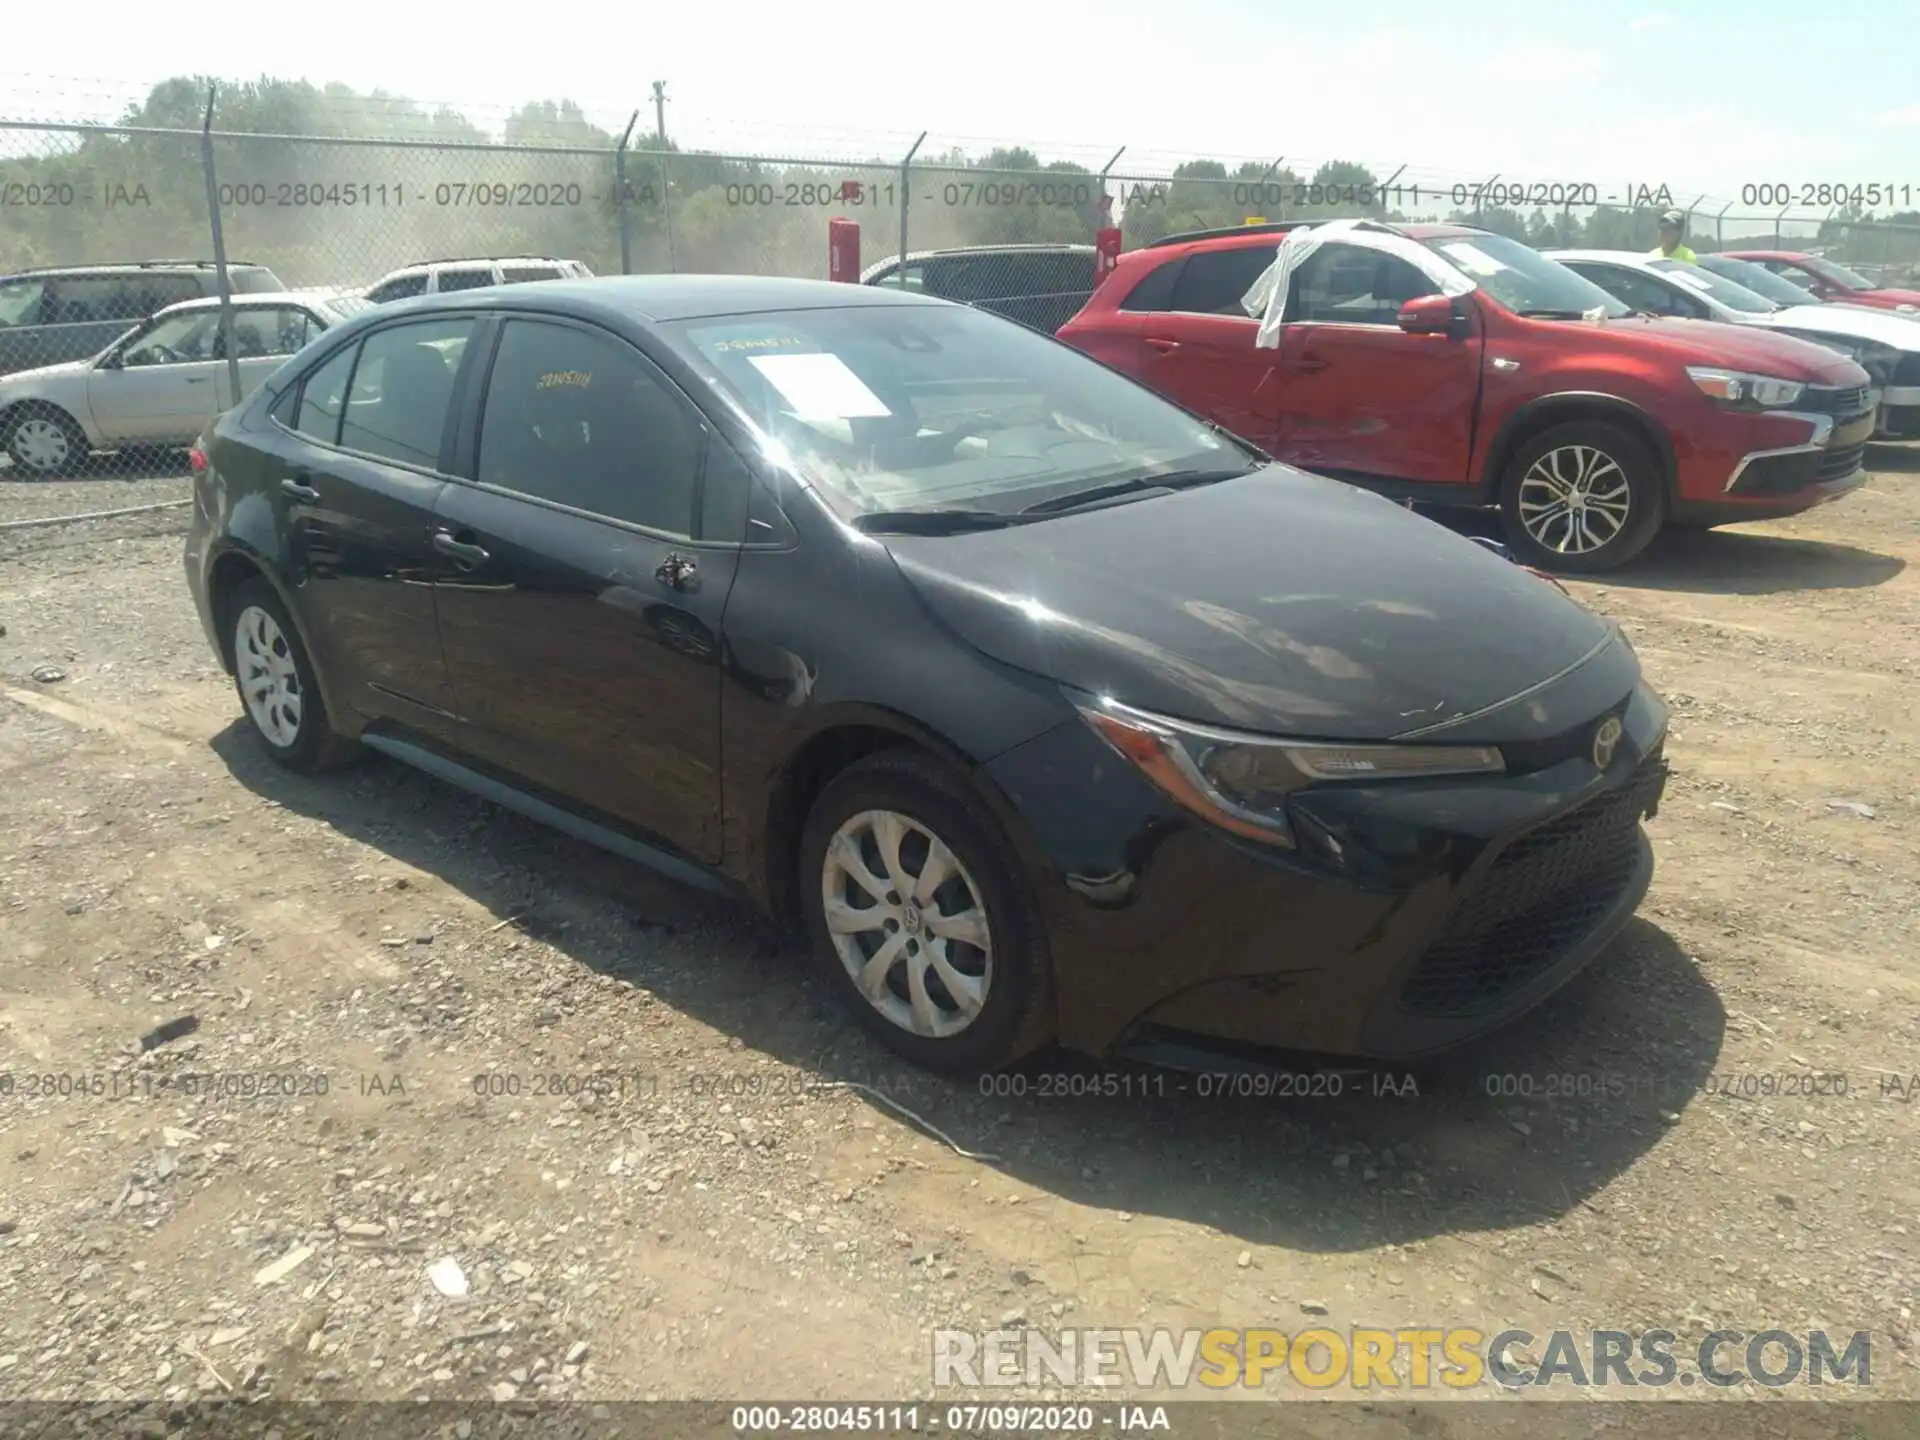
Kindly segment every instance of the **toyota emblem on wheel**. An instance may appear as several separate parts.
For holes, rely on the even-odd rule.
[[[1592,757],[1596,766],[1604,770],[1609,764],[1622,734],[1622,725],[1617,717],[1609,716],[1602,721],[1595,731],[1592,749]]]

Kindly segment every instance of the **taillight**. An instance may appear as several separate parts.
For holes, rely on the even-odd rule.
[[[190,448],[188,452],[188,458],[191,469],[197,474],[206,472],[208,465],[208,458],[200,444],[196,442]]]

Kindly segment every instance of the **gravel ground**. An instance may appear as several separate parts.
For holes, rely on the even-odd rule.
[[[1574,592],[1623,622],[1674,711],[1671,788],[1653,833],[1660,871],[1639,918],[1580,982],[1513,1031],[1420,1075],[1421,1092],[1301,1100],[1200,1098],[1181,1077],[1039,1057],[991,1093],[905,1069],[867,1041],[805,973],[795,946],[744,915],[377,758],[319,782],[286,775],[256,754],[180,580],[179,512],[0,534],[0,1396],[39,1398],[890,1398],[927,1393],[934,1327],[1127,1325],[1588,1327],[1872,1332],[1874,1393],[1915,1397],[1909,1333],[1920,1294],[1916,856],[1920,849],[1920,452],[1887,447],[1868,490],[1794,521],[1666,539],[1635,569]],[[184,478],[24,485],[0,475],[0,521],[178,498]],[[1060,1094],[1059,1075],[1117,1075],[1121,1095]],[[196,1027],[142,1051],[142,1035],[189,1015]],[[1482,1434],[1429,1422],[1379,1434]]]

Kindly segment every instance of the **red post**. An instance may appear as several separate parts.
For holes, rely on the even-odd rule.
[[[832,281],[858,284],[860,279],[860,228],[858,222],[842,217],[835,217],[828,221],[828,278]]]
[[[1115,268],[1122,249],[1122,233],[1120,228],[1109,225],[1099,229],[1096,234],[1096,285]]]

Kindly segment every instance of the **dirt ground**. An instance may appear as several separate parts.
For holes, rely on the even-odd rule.
[[[1422,1075],[1420,1095],[1202,1099],[1184,1079],[1130,1070],[1121,1096],[1041,1094],[1052,1076],[1095,1069],[1046,1055],[991,1093],[905,1069],[865,1038],[752,918],[377,758],[323,781],[287,776],[258,755],[195,619],[180,573],[180,512],[0,534],[0,1396],[57,1399],[269,1394],[279,1397],[895,1398],[927,1394],[935,1327],[1468,1325],[1485,1329],[1870,1330],[1875,1394],[1920,1397],[1908,1346],[1920,1289],[1920,908],[1920,448],[1884,448],[1864,492],[1794,521],[1664,539],[1641,565],[1574,593],[1622,622],[1674,713],[1655,885],[1636,922],[1579,983],[1512,1031]],[[21,484],[0,474],[0,521],[184,496],[184,477]],[[141,1035],[190,1014],[198,1028],[142,1054]],[[454,1262],[471,1293],[443,1296],[428,1272]]]

